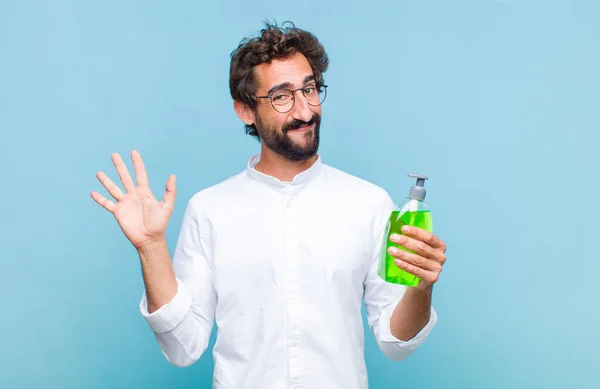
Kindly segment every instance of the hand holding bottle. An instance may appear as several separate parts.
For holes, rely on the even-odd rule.
[[[446,259],[445,254],[446,246],[438,237],[433,234],[433,223],[430,210],[425,201],[426,192],[424,185],[427,176],[412,174],[408,176],[417,179],[416,185],[412,186],[407,197],[391,214],[388,220],[381,251],[378,272],[379,276],[387,282],[426,289],[436,282]]]
[[[395,264],[401,269],[420,278],[420,281],[416,287],[425,289],[431,287],[438,279],[446,259],[445,253],[446,249],[445,243],[432,233],[424,229],[413,226],[406,225],[402,227],[402,235],[398,234],[393,234],[389,237],[391,241],[411,251],[402,250],[395,247],[389,247],[388,253],[395,258]]]
[[[124,193],[104,172],[98,172],[96,176],[112,197],[116,200],[116,204],[93,190],[91,197],[100,205],[113,214],[122,230],[128,239],[138,250],[155,242],[164,240],[168,222],[173,211],[176,194],[175,176],[171,175],[168,179],[166,185],[166,191],[161,202],[157,201],[150,189],[144,164],[139,153],[134,150],[131,154],[137,182],[137,187],[119,154],[113,152],[112,160],[126,192]]]

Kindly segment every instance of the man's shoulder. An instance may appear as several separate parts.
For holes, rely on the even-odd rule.
[[[215,184],[209,186],[194,193],[188,201],[193,204],[195,203],[212,204],[226,200],[232,196],[240,193],[242,189],[247,183],[247,176],[245,171],[242,171]]]
[[[324,164],[323,167],[331,183],[337,188],[346,192],[348,196],[353,196],[368,197],[378,199],[385,199],[389,197],[387,190],[380,186],[365,179],[342,170],[333,166]]]

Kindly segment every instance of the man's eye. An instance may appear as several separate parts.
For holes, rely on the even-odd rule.
[[[284,101],[290,97],[286,94],[282,93],[283,94],[277,94],[273,96],[273,100],[278,101]]]

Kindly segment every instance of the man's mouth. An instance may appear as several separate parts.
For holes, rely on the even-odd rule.
[[[290,129],[287,131],[305,132],[310,130],[313,129],[314,125],[314,123],[305,123],[298,127],[292,128],[294,129]]]

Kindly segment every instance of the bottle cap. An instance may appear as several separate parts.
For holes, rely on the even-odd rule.
[[[411,187],[409,193],[409,197],[418,200],[424,200],[426,195],[426,191],[424,187],[423,187],[425,182],[428,178],[427,176],[414,174],[408,174],[409,177],[418,179],[417,180],[416,185]]]

